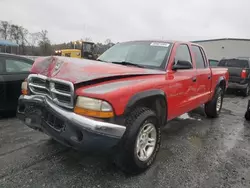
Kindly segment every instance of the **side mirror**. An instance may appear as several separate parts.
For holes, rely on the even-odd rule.
[[[193,68],[192,65],[189,61],[179,60],[178,59],[177,63],[172,66],[172,70],[185,69],[192,69]]]

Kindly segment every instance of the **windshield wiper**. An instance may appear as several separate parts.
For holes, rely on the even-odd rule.
[[[110,63],[124,65],[129,65],[141,68],[146,68],[144,66],[140,65],[125,61],[113,61],[111,62]],[[100,60],[102,59],[97,59],[97,61],[99,61],[109,63],[109,62],[108,61]]]
[[[95,59],[98,61],[103,62],[107,62],[100,59]]]
[[[122,61],[118,62],[110,62],[114,64],[128,65],[129,65],[141,68],[146,68],[144,66],[132,63],[125,61]]]

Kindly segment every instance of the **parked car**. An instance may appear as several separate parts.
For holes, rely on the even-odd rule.
[[[209,59],[209,63],[211,67],[217,67],[219,62],[219,60],[211,59]]]
[[[137,173],[144,171],[152,165],[160,148],[161,138],[161,128],[169,121],[204,104],[207,117],[214,118],[218,116],[222,107],[224,93],[228,84],[228,73],[226,68],[210,68],[204,49],[197,44],[182,42],[158,41],[130,41],[115,45],[99,56],[98,61],[61,57],[49,57],[35,62],[32,68],[33,72],[23,84],[23,93],[20,97],[17,115],[27,126],[45,133],[64,145],[70,146],[78,150],[93,149],[99,151],[103,149],[115,149],[114,161],[124,172]]]
[[[21,94],[21,85],[23,81],[28,75],[34,61],[23,57],[11,54],[1,53],[0,54],[0,116],[7,113],[11,111],[16,111],[17,107],[18,99]]]
[[[229,74],[229,84],[228,88],[231,89],[241,91],[243,92],[244,96],[248,96],[249,95],[250,87],[250,58],[232,58],[230,59],[222,59],[218,64],[219,67],[224,67],[228,68]]]

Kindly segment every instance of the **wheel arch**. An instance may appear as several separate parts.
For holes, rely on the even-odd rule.
[[[222,76],[220,77],[219,78],[217,82],[217,86],[216,84],[215,90],[219,87],[221,87],[223,91],[224,94],[226,90],[226,79]]]
[[[156,114],[160,121],[161,126],[165,125],[167,118],[168,111],[167,96],[163,90],[159,89],[154,89],[152,90],[148,90],[140,92],[132,96],[129,100],[125,108],[124,114],[126,115],[138,106],[142,106],[147,107],[155,111]]]

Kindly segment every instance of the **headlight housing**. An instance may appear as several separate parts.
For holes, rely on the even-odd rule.
[[[74,110],[75,113],[82,115],[94,117],[101,118],[110,118],[114,116],[114,114],[112,106],[107,102],[102,100],[86,97],[78,96]]]

